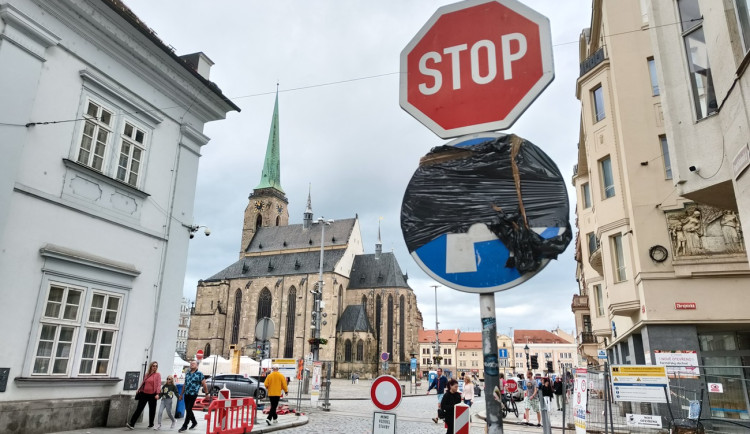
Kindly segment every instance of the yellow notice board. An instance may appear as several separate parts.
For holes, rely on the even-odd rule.
[[[639,365],[614,365],[610,367],[612,377],[613,395],[614,401],[666,403],[669,395],[669,383],[665,366]]]
[[[667,377],[666,366],[636,365],[615,365],[611,367],[612,375],[647,377]]]

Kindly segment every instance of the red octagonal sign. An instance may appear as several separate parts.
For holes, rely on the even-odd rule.
[[[439,8],[401,53],[400,106],[443,139],[481,132],[508,129],[554,78],[554,71],[549,19],[515,0],[469,0]]]

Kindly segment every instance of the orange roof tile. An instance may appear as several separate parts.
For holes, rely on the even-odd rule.
[[[514,330],[514,342],[517,344],[533,343],[538,344],[570,344],[570,342],[557,335],[546,330]]]

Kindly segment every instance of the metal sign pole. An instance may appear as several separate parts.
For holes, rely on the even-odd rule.
[[[484,366],[486,415],[487,431],[488,434],[502,434],[503,430],[502,419],[500,415],[500,402],[494,399],[489,398],[490,395],[494,397],[494,392],[495,388],[499,388],[499,373],[496,318],[495,309],[495,297],[493,292],[489,294],[480,294],[480,313],[482,324],[482,342]]]

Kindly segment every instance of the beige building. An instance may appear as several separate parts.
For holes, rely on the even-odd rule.
[[[627,2],[611,0],[593,0],[591,27],[583,31],[580,41],[581,68],[575,91],[582,105],[578,162],[573,178],[577,200],[577,223],[579,231],[576,246],[577,274],[580,290],[571,303],[576,317],[578,351],[588,364],[600,364],[596,350],[603,350],[612,364],[659,364],[666,353],[684,352],[697,364],[708,366],[747,366],[750,314],[744,301],[750,284],[750,274],[740,218],[748,214],[748,176],[738,172],[732,158],[743,150],[748,138],[748,110],[740,89],[748,85],[742,74],[747,63],[747,1],[680,0]],[[748,418],[747,396],[740,393],[735,401],[723,403],[713,417]],[[745,370],[722,367],[727,375],[717,382],[748,380]]]
[[[263,358],[263,346],[271,346],[265,357],[299,359],[319,348],[319,360],[334,362],[334,375],[345,378],[356,372],[364,379],[382,373],[381,354],[387,353],[389,374],[408,377],[411,356],[418,353],[418,332],[422,327],[422,317],[414,294],[393,253],[384,253],[379,238],[373,254],[364,254],[358,217],[332,221],[314,220],[310,196],[301,224],[289,224],[288,201],[280,183],[278,117],[278,101],[277,97],[261,181],[251,194],[245,211],[239,260],[213,275],[199,282],[189,331],[188,354],[193,355],[199,349],[228,358],[233,350],[255,358]],[[275,325],[265,345],[256,333],[256,325],[266,317]],[[321,315],[318,322],[313,293],[319,291],[320,272],[322,276]],[[313,333],[319,324],[320,330],[319,341]]]
[[[429,371],[433,371],[440,367],[445,371],[455,374],[457,366],[456,358],[457,350],[457,344],[460,333],[460,330],[440,330],[437,339],[439,342],[439,353],[436,349],[436,334],[434,329],[432,330],[420,330],[418,335],[419,337],[419,345],[418,370],[426,376]]]
[[[520,374],[532,369],[533,373],[545,376],[570,370],[578,366],[576,353],[577,347],[575,343],[569,340],[563,335],[545,330],[514,330],[515,372]],[[538,364],[537,370],[531,367],[532,356],[536,356]]]

